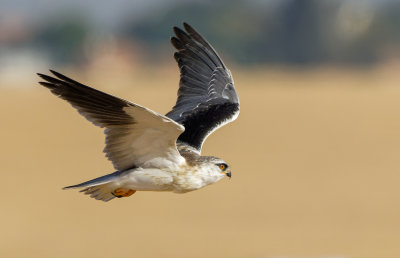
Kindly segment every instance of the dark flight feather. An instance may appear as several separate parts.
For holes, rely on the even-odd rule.
[[[110,127],[118,125],[129,125],[134,123],[133,118],[124,112],[123,108],[131,105],[129,102],[92,88],[75,81],[57,72],[50,70],[57,78],[38,73],[38,75],[46,82],[38,82],[42,85],[50,89],[52,93],[65,100],[66,100],[82,114],[83,116],[96,125],[100,127]]]
[[[233,84],[233,80],[230,72],[212,46],[196,31],[188,24],[184,22],[184,27],[186,32],[179,28],[174,27],[175,37],[171,37],[171,43],[177,50],[174,55],[180,69],[180,80],[178,92],[178,98],[176,104],[170,112],[165,115],[186,127],[184,133],[179,136],[178,141],[185,143],[193,147],[200,152],[203,143],[206,137],[216,129],[235,119],[239,111],[239,100]]]

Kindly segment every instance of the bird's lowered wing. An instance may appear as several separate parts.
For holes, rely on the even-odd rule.
[[[79,83],[55,71],[51,71],[56,78],[41,74],[37,74],[46,81],[39,83],[50,89],[53,94],[69,102],[81,114],[87,119],[97,126],[105,128],[106,140],[106,146],[104,150],[109,160],[111,160],[115,168],[120,171],[135,167],[156,165],[158,167],[169,166],[172,164],[180,164],[184,159],[180,155],[176,147],[176,141],[179,135],[184,131],[184,127],[169,118],[133,103],[113,96]]]
[[[175,37],[171,37],[171,42],[177,50],[174,55],[180,69],[180,81],[178,93],[178,98],[176,104],[170,112],[165,115],[185,126],[185,132],[179,136],[178,140],[186,143],[193,147],[200,152],[204,141],[208,135],[220,127],[236,119],[239,113],[239,100],[233,84],[233,80],[230,72],[226,67],[214,49],[204,38],[189,25],[184,22],[184,27],[186,32],[174,26]]]

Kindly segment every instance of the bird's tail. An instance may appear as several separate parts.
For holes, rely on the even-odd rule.
[[[113,173],[93,179],[76,185],[68,186],[63,188],[64,190],[68,189],[85,188],[80,191],[87,195],[90,195],[91,198],[95,198],[97,200],[101,200],[106,202],[111,200],[117,197],[113,193],[116,187],[114,183],[115,180],[120,178],[121,173],[122,172],[118,171]]]

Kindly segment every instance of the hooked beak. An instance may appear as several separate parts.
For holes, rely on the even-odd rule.
[[[230,179],[231,177],[231,173],[230,169],[227,173],[226,171],[226,177],[227,175]]]

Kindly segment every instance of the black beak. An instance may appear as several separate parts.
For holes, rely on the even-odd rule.
[[[231,178],[231,172],[230,171],[225,174],[230,178]]]

